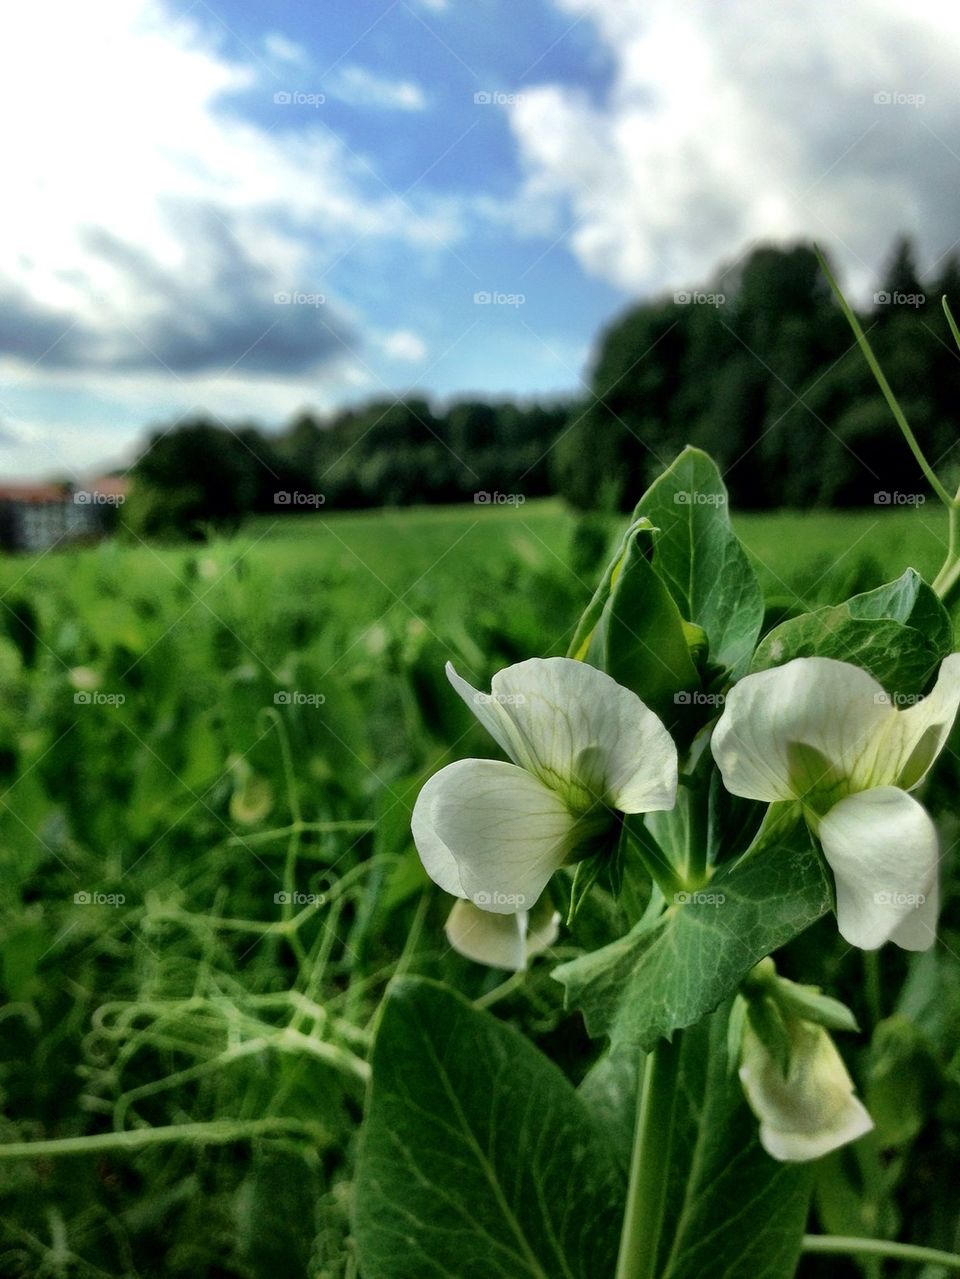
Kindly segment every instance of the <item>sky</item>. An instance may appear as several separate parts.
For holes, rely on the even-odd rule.
[[[0,476],[82,475],[131,461],[148,431],[197,414],[279,428],[303,407],[327,416],[345,403],[410,394],[551,397],[584,392],[598,333],[635,300],[703,284],[758,242],[813,237],[829,248],[854,294],[867,297],[898,231],[914,236],[921,270],[931,272],[960,239],[960,6],[935,0],[686,0],[275,0],[268,6],[248,0],[34,0],[0,17]]]

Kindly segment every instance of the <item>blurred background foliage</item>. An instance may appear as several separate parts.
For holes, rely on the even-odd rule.
[[[418,394],[351,407],[324,421],[304,412],[279,433],[266,433],[251,424],[191,420],[154,432],[133,469],[134,488],[123,519],[141,535],[188,532],[198,536],[204,524],[234,525],[249,513],[283,510],[276,493],[322,494],[325,504],[336,509],[468,501],[477,493],[519,494],[527,498],[556,493],[580,510],[628,510],[655,475],[689,442],[703,448],[719,462],[737,509],[870,506],[878,492],[923,493],[920,473],[890,425],[887,409],[829,291],[810,244],[786,247],[759,247],[698,289],[634,305],[600,335],[583,395],[569,403],[523,404],[466,399],[441,406]],[[944,459],[956,441],[952,415],[960,393],[960,367],[940,307],[941,296],[960,297],[960,262],[951,254],[942,260],[933,278],[920,279],[909,240],[901,238],[861,320],[929,458]]]

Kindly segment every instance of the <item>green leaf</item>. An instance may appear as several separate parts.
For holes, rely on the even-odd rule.
[[[773,629],[761,642],[751,668],[756,672],[802,656],[823,656],[845,661],[866,669],[892,694],[912,695],[923,691],[942,659],[953,650],[953,630],[950,618],[934,591],[913,569],[909,569],[897,580],[835,606],[821,608],[787,621]]]
[[[683,618],[701,628],[708,638],[710,662],[738,674],[745,670],[759,635],[763,617],[763,597],[752,566],[730,523],[725,485],[713,460],[702,451],[688,447],[652,485],[635,508],[634,519],[646,517],[657,530],[654,540],[653,567],[668,588]]]
[[[813,1165],[777,1163],[759,1145],[756,1121],[745,1103],[734,1066],[726,1060],[727,1021],[725,1009],[684,1035],[678,1086],[681,1100],[677,1111],[662,1251],[656,1273],[664,1279],[699,1279],[708,1274],[731,1279],[784,1279],[796,1272],[813,1180]]]
[[[608,1148],[617,1159],[626,1178],[628,1174],[634,1137],[635,1111],[642,1055],[631,1049],[625,1051],[604,1053],[590,1069],[578,1088],[578,1094],[587,1106],[596,1126],[602,1133]]]
[[[581,616],[566,656],[579,660],[584,660],[593,634],[599,622],[632,540],[641,530],[652,531],[652,526],[649,520],[642,519],[633,521],[624,533],[616,551],[605,569],[598,586],[589,604]]]
[[[582,1100],[559,1070],[516,1031],[432,981],[405,979],[391,988],[374,1050],[372,1091],[361,1145],[354,1197],[354,1227],[363,1279],[587,1279],[613,1273],[624,1195],[623,1178]]]
[[[732,993],[747,972],[761,959],[795,937],[831,909],[830,890],[805,827],[799,826],[781,837],[778,843],[736,864],[721,867],[700,894],[689,894],[687,903],[674,903],[658,919],[639,923],[628,935],[597,951],[560,966],[553,974],[566,987],[566,1003],[582,1009],[590,1035],[608,1035],[614,1048],[628,1044],[649,1050],[660,1037],[671,1037],[674,1030],[694,1024]]]
[[[700,687],[700,679],[691,654],[689,637],[695,640],[696,631],[688,630],[676,604],[647,557],[655,532],[640,528],[630,536],[608,598],[588,645],[586,660],[611,675],[619,683],[635,692],[670,728],[690,704],[689,691]]]

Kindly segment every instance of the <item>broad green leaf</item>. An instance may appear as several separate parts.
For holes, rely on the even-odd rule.
[[[602,1132],[608,1147],[617,1158],[626,1177],[629,1169],[634,1135],[635,1111],[639,1082],[639,1069],[644,1057],[634,1049],[629,1048],[618,1052],[606,1051],[590,1069],[578,1088],[578,1093],[589,1109],[596,1127]]]
[[[582,1100],[559,1070],[520,1034],[436,983],[408,978],[391,988],[375,1046],[372,1089],[355,1182],[354,1227],[363,1279],[592,1279],[613,1274],[624,1195],[623,1178]]]
[[[689,691],[700,688],[700,679],[691,654],[686,627],[677,605],[647,558],[654,534],[650,529],[639,529],[630,536],[622,561],[587,649],[586,660],[611,675],[616,681],[636,693],[670,727],[692,707]]]
[[[671,1172],[658,1275],[665,1279],[699,1279],[708,1274],[730,1279],[788,1279],[797,1267],[813,1179],[813,1166],[777,1163],[759,1145],[757,1122],[745,1103],[734,1066],[726,1057],[726,1008],[685,1034],[682,1051]]]
[[[738,674],[746,668],[760,632],[763,616],[763,597],[752,566],[730,523],[725,486],[714,462],[704,452],[688,446],[648,490],[636,507],[634,519],[646,517],[657,530],[654,541],[653,566],[671,593],[683,618],[701,628],[708,638],[710,662]]]
[[[910,568],[898,580],[852,598],[840,605],[821,608],[782,623],[765,637],[758,648],[751,668],[756,671],[779,665],[797,657],[817,655],[848,662],[868,670],[891,694],[911,695],[922,692],[942,659],[953,649],[953,628],[948,614],[930,586]]]
[[[674,903],[653,922],[641,922],[627,935],[604,948],[560,966],[553,975],[566,987],[566,1003],[582,1009],[590,1035],[609,1035],[613,1048],[628,1044],[649,1050],[660,1037],[671,1037],[675,1030],[694,1024],[726,998],[755,963],[795,937],[830,909],[831,897],[818,856],[804,827],[799,825],[773,845],[737,864],[723,866],[703,889],[684,903]]]

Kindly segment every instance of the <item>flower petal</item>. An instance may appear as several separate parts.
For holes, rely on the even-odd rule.
[[[521,766],[523,761],[516,756],[510,734],[510,722],[491,694],[483,693],[476,689],[466,680],[457,673],[451,662],[447,661],[445,668],[445,673],[452,686],[509,758]]]
[[[560,913],[554,909],[553,903],[549,894],[544,894],[529,913],[527,920],[526,952],[528,960],[548,950],[557,940],[560,930]]]
[[[493,914],[476,906],[469,900],[458,900],[454,905],[445,924],[445,933],[450,944],[458,953],[478,963],[511,971],[523,971],[526,967],[526,911],[513,914]]]
[[[883,780],[911,791],[921,783],[944,747],[960,705],[960,653],[953,653],[943,660],[935,686],[923,700],[906,709],[899,710],[892,716],[883,754],[889,753],[888,775]]]
[[[496,673],[486,702],[449,668],[450,680],[510,757],[553,789],[560,792],[575,811],[586,811],[597,800],[623,812],[645,812],[672,808],[675,802],[678,766],[675,744],[657,716],[633,693],[604,673],[585,663],[565,658],[531,659]]]
[[[524,971],[529,960],[554,944],[559,932],[559,917],[548,896],[544,895],[531,912],[521,911],[514,915],[497,915],[481,909],[469,901],[461,900],[455,903],[445,925],[446,935],[452,947],[467,958],[489,966],[514,971]]]
[[[804,1161],[815,1159],[871,1131],[873,1123],[863,1104],[854,1096],[853,1082],[830,1035],[823,1027],[801,1020],[791,1028],[791,1058],[788,1076],[784,1077],[777,1062],[748,1024],[744,1037],[743,1064],[738,1072],[750,1105],[760,1121],[760,1143],[773,1158],[783,1161]]]
[[[712,750],[727,789],[738,796],[770,802],[795,798],[817,791],[844,790],[844,782],[874,757],[876,738],[894,712],[882,686],[861,668],[825,657],[796,658],[784,665],[744,677],[727,696],[724,710],[712,736]]]
[[[851,945],[870,950],[892,939],[910,949],[926,949],[934,943],[938,849],[937,829],[924,808],[905,792],[893,787],[879,787],[843,798],[823,818],[818,828],[824,854],[836,878],[838,930]]]
[[[430,839],[427,844],[428,855],[435,855],[434,839],[450,854],[458,870],[460,892],[483,909],[498,914],[513,914],[536,903],[552,874],[563,865],[573,850],[574,818],[558,795],[521,768],[497,761],[463,760],[444,768],[430,783]]]
[[[420,791],[413,809],[411,824],[412,835],[421,861],[429,877],[448,893],[461,898],[465,896],[456,859],[451,851],[437,833],[433,814],[436,800],[448,787],[457,784],[457,774],[449,775],[467,760],[444,768],[430,778]]]

